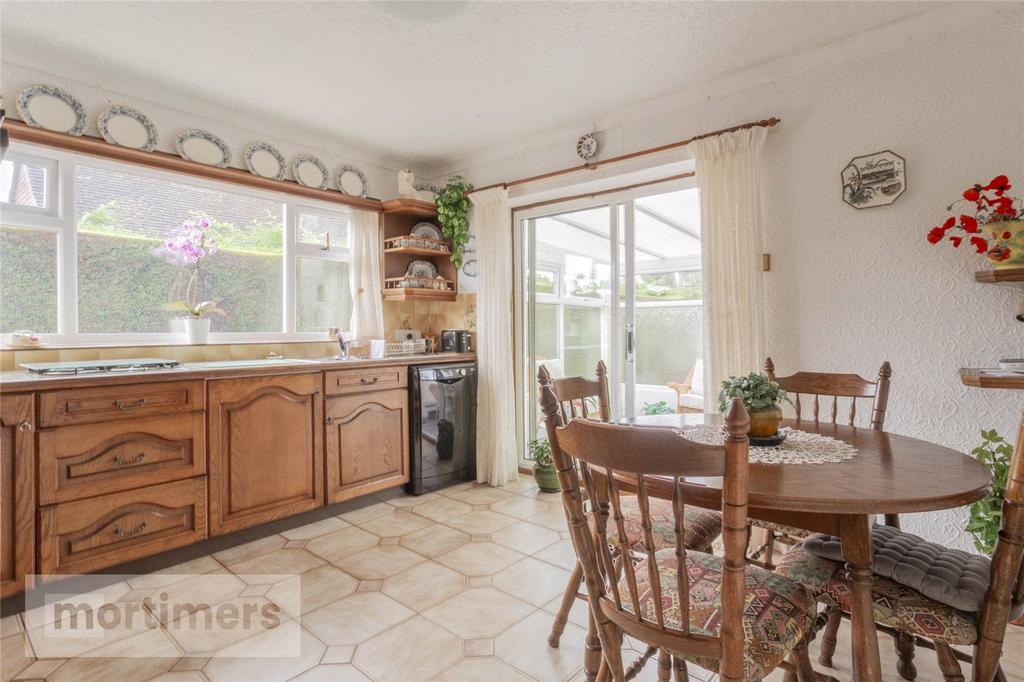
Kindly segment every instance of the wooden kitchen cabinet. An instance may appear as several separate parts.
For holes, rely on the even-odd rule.
[[[33,471],[35,454],[34,437],[34,396],[30,394],[3,395],[0,401],[0,598],[24,590],[24,576],[34,573],[35,541],[35,484]]]
[[[208,382],[208,429],[210,508],[210,535],[221,535],[314,509],[324,504],[324,473],[322,375],[318,373],[264,376],[215,380]]]
[[[408,395],[405,389],[373,391],[327,398],[326,403],[326,443],[327,497],[328,503],[336,503],[372,492],[401,485],[409,480],[408,433]]]

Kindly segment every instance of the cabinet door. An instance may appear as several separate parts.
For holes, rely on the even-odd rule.
[[[34,572],[35,538],[35,487],[33,471],[34,453],[33,395],[29,394],[5,395],[0,402],[0,598],[24,590],[24,577]]]
[[[321,399],[321,373],[217,380],[209,382],[208,410],[209,428],[210,535],[220,535],[300,513],[323,505],[323,409]]]
[[[383,489],[397,486],[409,481],[408,440],[408,393],[403,389],[376,392],[329,398],[326,402],[327,494],[329,504]]]

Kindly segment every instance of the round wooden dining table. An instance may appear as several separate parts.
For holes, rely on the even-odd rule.
[[[832,437],[852,445],[859,452],[849,460],[832,463],[810,464],[749,464],[748,517],[839,536],[851,578],[853,598],[852,629],[854,679],[863,682],[880,682],[882,678],[871,593],[873,553],[870,532],[871,516],[936,511],[970,504],[985,496],[991,483],[990,471],[970,456],[936,444],[882,431],[829,423],[786,419],[782,426]],[[681,485],[685,504],[721,510],[721,478],[689,478]],[[635,417],[618,423],[647,427],[667,427],[677,429],[723,421],[718,415],[672,414]],[[644,480],[650,494],[671,500],[674,488],[671,479],[651,475]]]

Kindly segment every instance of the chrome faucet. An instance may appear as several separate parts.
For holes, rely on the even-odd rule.
[[[339,358],[348,358],[350,354],[350,349],[351,345],[356,341],[353,339],[346,341],[340,331],[337,337],[340,349]]]

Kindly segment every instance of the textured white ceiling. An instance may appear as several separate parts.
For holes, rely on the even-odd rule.
[[[575,125],[586,130],[595,117],[660,96],[712,81],[720,76],[812,48],[928,9],[928,3],[890,2],[392,2],[25,2],[4,0],[2,10],[2,58],[75,78],[188,111],[190,97],[239,111],[257,112],[288,127],[329,135],[388,157],[431,166],[488,146],[521,141],[545,132]]]

